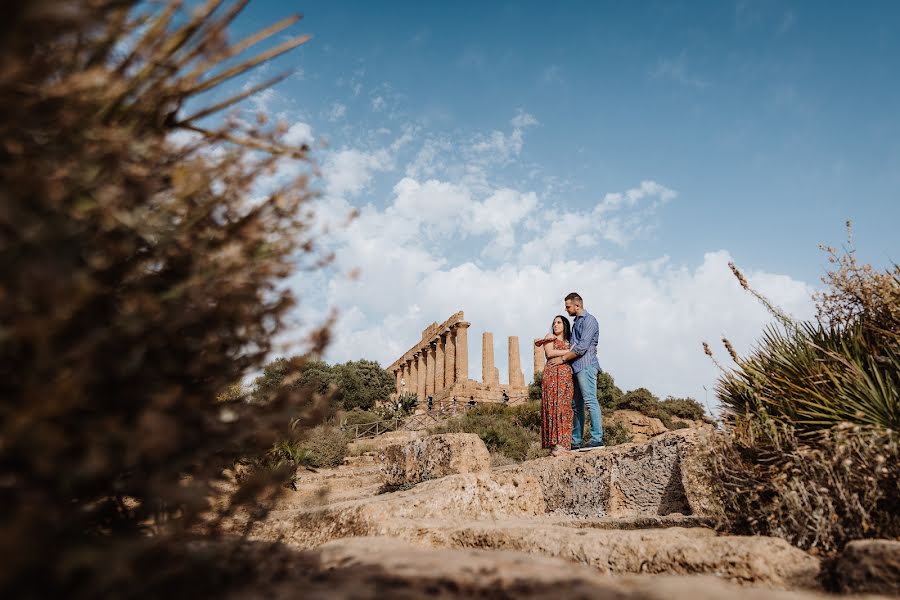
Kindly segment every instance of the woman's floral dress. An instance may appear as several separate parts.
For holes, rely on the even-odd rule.
[[[541,430],[542,448],[552,448],[558,445],[566,448],[570,448],[573,419],[572,401],[574,393],[572,369],[569,364],[564,363],[557,366],[546,365],[542,377],[542,394],[541,411],[542,421]],[[570,346],[557,338],[553,343],[553,348],[557,350],[566,350]]]

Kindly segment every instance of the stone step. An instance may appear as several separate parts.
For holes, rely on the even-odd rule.
[[[530,599],[589,598],[596,600],[710,600],[726,598],[737,600],[825,600],[828,596],[809,591],[782,591],[744,588],[710,576],[641,576],[615,577],[603,576],[594,569],[557,559],[508,551],[494,551],[426,548],[383,537],[344,538],[303,553],[296,558],[284,557],[285,565],[311,565],[304,568],[283,569],[275,590],[270,585],[264,590],[267,597],[296,597],[296,590],[303,589],[303,597],[308,599],[443,598],[475,598]]]

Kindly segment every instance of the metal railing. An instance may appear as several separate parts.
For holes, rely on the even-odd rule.
[[[354,440],[374,437],[390,431],[416,431],[427,429],[471,408],[467,403],[454,406],[448,406],[423,413],[411,415],[404,418],[399,417],[392,419],[352,425],[344,425],[340,428],[353,432]]]

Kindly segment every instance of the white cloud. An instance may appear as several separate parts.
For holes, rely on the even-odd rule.
[[[313,140],[312,128],[309,124],[302,122],[296,122],[289,127],[284,137],[284,141],[292,145],[312,144]]]
[[[374,112],[380,112],[384,110],[386,106],[386,102],[384,98],[380,96],[375,96],[371,101],[371,107]]]
[[[434,135],[420,140],[416,129],[408,128],[390,144],[374,150],[344,148],[326,155],[323,164],[325,193],[316,206],[322,220],[332,225],[344,219],[356,203],[360,217],[327,235],[327,245],[336,252],[336,262],[328,273],[291,280],[303,302],[299,313],[304,323],[317,325],[332,306],[338,310],[327,360],[340,361],[367,357],[387,365],[418,340],[423,327],[462,309],[470,323],[470,377],[480,380],[481,332],[494,332],[496,361],[505,382],[507,370],[506,337],[517,334],[526,378],[532,375],[530,339],[545,333],[553,316],[562,311],[562,299],[568,291],[579,291],[601,324],[600,361],[624,389],[645,386],[657,394],[692,395],[702,400],[703,384],[711,389],[717,374],[700,347],[701,341],[715,342],[725,335],[744,353],[772,318],[734,279],[726,264],[731,257],[725,249],[710,252],[688,264],[675,264],[664,256],[651,261],[610,260],[595,250],[605,241],[623,245],[654,228],[659,208],[677,197],[677,192],[649,178],[633,188],[603,195],[594,206],[562,211],[534,191],[496,183],[490,167],[498,162],[482,155],[497,151],[509,159],[522,151],[522,132],[538,120],[522,110],[511,119],[512,132],[470,136],[464,140]],[[745,269],[751,283],[785,309],[801,317],[811,315],[810,287],[787,276]],[[417,141],[409,162],[395,175],[387,198],[367,198],[377,174],[393,172],[404,148]],[[345,275],[359,268],[357,279]]]
[[[421,329],[431,321],[440,321],[461,308],[472,325],[469,341],[470,378],[481,380],[481,332],[493,331],[495,359],[503,381],[507,380],[506,337],[519,336],[523,371],[528,379],[533,374],[529,339],[545,334],[554,315],[562,312],[562,298],[570,291],[577,291],[585,297],[587,309],[598,318],[601,328],[599,355],[602,367],[611,373],[623,390],[643,386],[660,395],[690,395],[703,401],[703,384],[711,389],[718,374],[701,350],[701,341],[710,341],[716,348],[722,335],[728,336],[739,352],[747,352],[771,317],[734,279],[726,264],[731,258],[727,251],[708,252],[697,267],[675,266],[666,259],[634,264],[621,264],[601,259],[555,262],[547,267],[503,265],[485,269],[468,262],[449,267],[423,261],[426,256],[394,247],[386,258],[392,268],[374,265],[382,279],[364,276],[351,287],[330,289],[339,305],[356,306],[365,298],[364,318],[353,312],[355,326],[349,326],[342,316],[335,325],[340,334],[329,354],[335,361],[366,356],[388,364],[418,340]],[[810,286],[782,275],[748,272],[752,282],[778,304],[798,316],[811,315]],[[722,350],[718,357],[723,363],[728,356]]]
[[[327,158],[323,168],[327,194],[337,196],[356,196],[371,182],[375,172],[389,170],[392,165],[391,158],[387,150],[380,150],[370,153],[354,149],[344,149],[331,154]]]
[[[515,117],[509,122],[515,128],[520,129],[539,124],[538,120],[532,115],[520,109]]]
[[[335,102],[328,111],[327,115],[327,119],[333,122],[341,119],[346,116],[347,108],[345,105],[339,102]]]

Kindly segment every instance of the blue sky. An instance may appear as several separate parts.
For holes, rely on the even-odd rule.
[[[837,3],[756,1],[606,3],[596,2],[280,2],[256,0],[241,16],[232,32],[238,38],[295,10],[306,17],[291,31],[313,34],[313,41],[267,68],[270,73],[290,68],[296,75],[248,104],[248,110],[263,109],[291,125],[293,137],[328,141],[315,155],[322,166],[320,219],[337,223],[350,208],[362,209],[362,217],[330,241],[339,257],[333,269],[293,281],[304,302],[296,316],[298,332],[336,305],[339,311],[330,359],[376,358],[386,365],[418,339],[418,331],[462,308],[473,325],[469,356],[479,357],[480,330],[494,330],[502,381],[505,367],[505,335],[540,336],[568,290],[582,290],[601,323],[601,361],[625,388],[646,385],[657,394],[700,394],[716,373],[698,350],[700,340],[730,336],[746,351],[769,317],[737,287],[725,265],[731,258],[751,274],[750,280],[798,316],[812,315],[809,297],[826,265],[817,243],[841,244],[844,220],[852,219],[861,258],[883,267],[900,258],[895,228],[900,218],[900,4],[892,2]],[[480,380],[480,361],[473,361],[470,376]],[[351,282],[345,274],[357,266],[362,276]],[[522,367],[530,378],[530,359]]]

